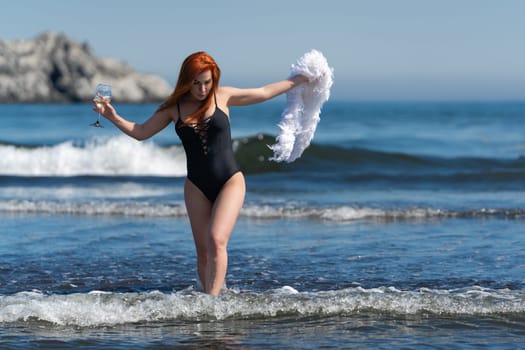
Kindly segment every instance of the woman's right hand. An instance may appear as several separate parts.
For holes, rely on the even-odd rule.
[[[107,119],[113,119],[111,118],[117,115],[116,111],[112,105],[111,105],[110,101],[105,99],[100,95],[99,95],[91,101],[93,101],[93,108],[92,108],[94,112],[99,113]]]

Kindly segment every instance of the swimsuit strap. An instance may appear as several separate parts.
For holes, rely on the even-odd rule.
[[[177,101],[177,105],[178,117],[177,121],[175,125],[176,125],[176,128],[178,128],[184,125],[183,121],[182,121],[180,109],[180,105]]]

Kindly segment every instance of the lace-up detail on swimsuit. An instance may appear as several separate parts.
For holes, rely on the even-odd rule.
[[[208,133],[209,125],[211,118],[212,117],[208,117],[197,123],[189,124],[187,125],[189,126],[194,130],[195,134],[199,137],[201,144],[203,153],[207,156],[209,148],[208,143]]]

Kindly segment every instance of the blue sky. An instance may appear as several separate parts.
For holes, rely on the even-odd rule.
[[[291,64],[305,52],[313,48],[322,51],[335,71],[335,81],[332,92],[333,99],[362,100],[487,100],[524,99],[525,95],[525,1],[517,0],[381,0],[317,0],[273,0],[257,1],[235,0],[210,1],[128,0],[87,1],[83,0],[26,0],[4,1],[0,13],[0,40],[8,41],[29,39],[44,31],[62,32],[81,42],[88,42],[96,55],[114,57],[130,63],[136,70],[161,75],[174,84],[182,60],[193,51],[204,50],[215,56],[223,72],[222,83],[242,87],[251,87],[287,77]]]

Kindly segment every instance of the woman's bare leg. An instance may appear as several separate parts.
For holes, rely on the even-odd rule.
[[[190,222],[191,227],[193,234],[196,251],[198,272],[201,284],[203,289],[206,290],[206,270],[208,253],[207,248],[207,239],[210,223],[212,209],[212,205],[200,190],[190,181],[186,180],[184,191],[186,207]]]
[[[207,241],[207,249],[208,255],[207,259],[205,292],[214,295],[218,295],[224,285],[228,264],[227,245],[240,211],[242,207],[245,195],[245,183],[243,174],[239,172],[230,178],[221,191],[213,206]]]
[[[239,172],[232,176],[224,186],[213,206],[200,190],[190,181],[186,181],[185,188],[185,202],[194,238],[197,254],[197,263],[200,280],[205,292],[214,295],[218,295],[224,285],[227,269],[228,258],[227,253],[227,244],[243,204],[245,193],[245,185],[244,176]]]

